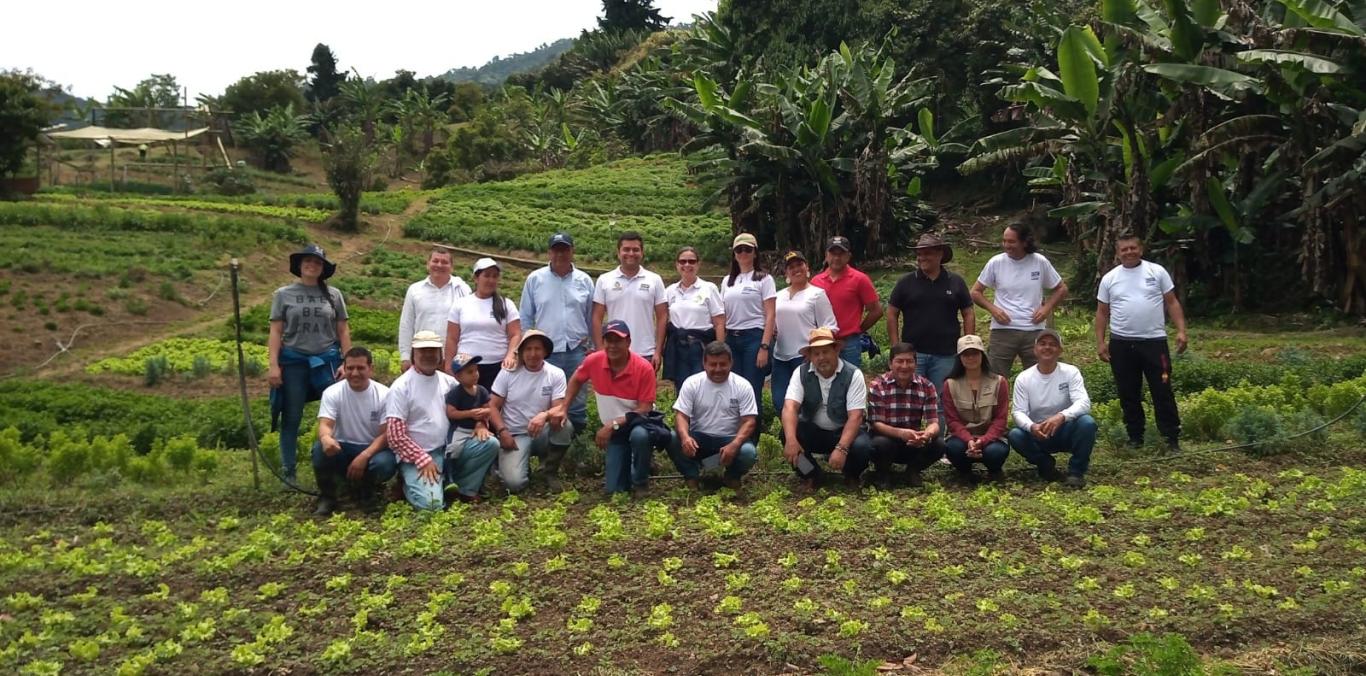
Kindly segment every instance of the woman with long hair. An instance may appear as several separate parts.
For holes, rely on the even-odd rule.
[[[789,285],[777,294],[775,312],[775,340],[771,379],[771,391],[775,409],[781,410],[789,382],[804,360],[801,349],[807,345],[810,332],[817,328],[827,328],[837,332],[838,326],[832,306],[824,290],[810,283],[810,269],[805,257],[799,251],[790,251],[784,257],[784,265]]]
[[[734,362],[734,372],[747,380],[753,389],[756,402],[762,402],[762,388],[765,376],[769,370],[775,322],[776,286],[772,276],[764,271],[758,260],[757,241],[754,235],[742,232],[733,239],[730,273],[724,278],[721,286],[725,315],[726,341],[732,351]]]
[[[516,306],[512,301],[501,296],[497,288],[501,278],[501,268],[493,259],[485,257],[478,260],[473,267],[475,286],[472,294],[458,300],[452,308],[448,322],[445,346],[446,368],[449,372],[451,359],[458,354],[463,353],[481,357],[478,366],[480,385],[490,389],[499,372],[516,368],[516,349],[521,333],[521,322]]]
[[[1058,305],[1067,295],[1067,286],[1049,260],[1039,252],[1030,228],[1024,222],[1015,222],[1005,228],[1002,237],[1003,252],[989,259],[970,291],[973,301],[992,315],[988,356],[993,372],[1007,376],[1017,355],[1024,370],[1032,367],[1037,361],[1034,354],[1034,341]],[[994,300],[988,300],[984,294],[987,288],[994,289]],[[1043,294],[1045,288],[1052,290],[1046,301]]]
[[[664,377],[674,382],[675,387],[680,387],[686,378],[703,370],[703,347],[714,340],[725,340],[726,334],[724,309],[720,292],[715,284],[699,277],[701,258],[693,246],[684,246],[676,254],[676,267],[681,280],[668,286],[665,293],[668,309],[668,319],[664,358]]]
[[[994,373],[986,357],[981,338],[971,333],[960,338],[957,344],[957,360],[944,384],[942,402],[949,432],[946,444],[946,456],[961,478],[971,483],[977,479],[972,470],[973,464],[979,462],[986,467],[989,481],[997,481],[1003,478],[1002,468],[1009,454],[1006,436],[1006,422],[1010,406],[1009,385],[1005,376]]]

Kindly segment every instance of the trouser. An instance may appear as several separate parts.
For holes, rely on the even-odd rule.
[[[970,472],[974,462],[981,462],[989,472],[1000,472],[1009,455],[1009,447],[1005,441],[998,439],[988,443],[981,448],[982,454],[980,458],[972,458],[967,455],[967,443],[956,437],[949,437],[945,443],[946,455],[953,467],[961,472]]]
[[[309,364],[305,362],[296,364],[281,364],[281,383],[282,408],[278,430],[282,473],[286,479],[293,480],[296,476],[298,437],[303,415],[303,409],[307,403],[311,387],[311,374]]]
[[[452,440],[445,449],[443,476],[445,486],[456,486],[459,493],[466,496],[475,496],[482,487],[493,462],[498,456],[499,444],[496,438],[492,437],[480,442],[467,430],[458,430]]]
[[[790,360],[773,360],[772,365],[772,370],[770,383],[774,410],[780,416],[783,407],[787,390],[793,376],[805,361],[801,356]]]
[[[645,487],[648,483],[651,469],[652,448],[648,431],[642,425],[637,425],[628,431],[618,430],[610,438],[606,447],[605,470],[605,489],[609,493],[629,491],[633,486]]]
[[[862,366],[862,337],[860,333],[856,333],[839,339],[844,341],[840,355],[841,359],[855,366]]]
[[[907,444],[902,440],[873,433],[871,437],[872,461],[878,473],[890,471],[892,464],[905,464],[909,472],[920,472],[936,463],[945,454],[945,446],[942,438],[935,438],[923,446],[918,447]]]
[[[956,355],[938,355],[916,352],[917,372],[927,378],[936,388],[938,395],[938,403],[937,407],[941,436],[947,435],[947,424],[943,409],[943,402],[945,394],[944,383],[957,361]]]
[[[679,435],[675,430],[668,452],[677,470],[687,479],[697,479],[702,469],[702,460],[719,453],[723,447],[731,443],[735,437],[729,438],[691,431],[690,436],[697,442],[698,449],[694,457],[690,458],[683,453]],[[734,479],[742,478],[757,461],[757,449],[753,443],[747,440],[741,444],[737,454],[725,471],[725,476]]]
[[[987,356],[991,369],[995,373],[1009,378],[1011,366],[1018,355],[1024,371],[1037,363],[1034,350],[1034,343],[1041,330],[1028,330],[992,328],[990,332]]]
[[[760,413],[756,435],[765,428],[764,412],[762,406],[762,393],[764,381],[769,369],[760,369],[756,363],[762,342],[763,328],[754,328],[733,331],[727,330],[726,341],[732,352],[733,360],[732,371],[746,380],[751,386]]]
[[[1146,379],[1152,397],[1157,426],[1163,437],[1169,441],[1177,441],[1180,431],[1179,415],[1171,384],[1171,363],[1167,339],[1128,339],[1112,337],[1109,342],[1110,363],[1123,413],[1124,422],[1129,439],[1141,442],[1144,436],[1145,418],[1142,402],[1142,381]]]
[[[422,477],[416,464],[406,462],[399,462],[399,472],[402,476],[405,498],[413,508],[424,511],[439,510],[443,507],[443,488],[441,475],[444,471],[444,449],[439,448],[428,451],[428,455],[438,470],[438,477],[433,481],[429,481]]]
[[[820,465],[816,461],[815,455],[829,456],[839,441],[843,429],[827,430],[807,421],[799,421],[796,432],[797,441],[803,452],[817,469],[817,474],[821,472]],[[872,456],[872,444],[867,433],[860,430],[847,452],[846,460],[842,472],[847,479],[858,479],[867,468]]]
[[[368,445],[340,442],[341,450],[334,455],[329,456],[324,451],[321,441],[314,441],[311,451],[312,465],[320,493],[325,497],[334,498],[338,486],[347,481],[347,471],[356,458],[364,452]],[[367,463],[364,477],[360,484],[372,487],[390,479],[397,473],[397,459],[391,450],[384,448],[371,455]]]
[[[478,384],[491,391],[495,380],[502,369],[502,360],[500,359],[492,363],[481,361],[477,366],[479,377]]]
[[[566,382],[571,378],[586,357],[586,347],[580,346],[573,349],[554,352],[547,358],[548,362],[564,371]],[[587,425],[587,409],[586,402],[588,391],[588,387],[581,387],[576,397],[570,404],[568,411],[568,417],[576,431],[586,429]]]
[[[555,430],[547,423],[541,429],[539,434],[534,436],[525,433],[512,435],[517,448],[511,450],[503,449],[498,455],[499,474],[510,492],[516,493],[525,489],[530,480],[530,457],[534,454],[545,457],[548,449],[558,446],[561,450],[569,446],[572,440],[574,428],[569,424]]]
[[[1009,444],[1027,461],[1036,466],[1041,473],[1050,472],[1055,468],[1054,452],[1071,452],[1068,469],[1070,475],[1083,476],[1088,468],[1097,433],[1097,423],[1088,413],[1083,415],[1060,426],[1053,436],[1042,440],[1037,439],[1027,430],[1018,427],[1011,429],[1008,435]]]

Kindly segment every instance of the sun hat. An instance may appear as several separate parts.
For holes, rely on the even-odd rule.
[[[301,264],[304,257],[311,256],[319,258],[323,264],[323,271],[319,279],[326,280],[334,274],[336,269],[336,264],[328,260],[322,247],[316,244],[311,243],[289,256],[289,270],[296,277],[301,276]]]
[[[973,334],[968,334],[959,338],[957,342],[957,347],[956,354],[961,354],[970,349],[975,349],[984,353],[986,352],[984,344],[980,336]]]
[[[415,349],[420,348],[443,348],[444,344],[440,336],[434,332],[429,330],[423,330],[414,334],[411,347]]]
[[[919,238],[916,246],[912,247],[915,250],[940,247],[944,253],[941,263],[947,263],[951,261],[953,257],[953,251],[951,247],[940,235],[933,233],[924,233]]]
[[[837,341],[832,330],[825,327],[819,327],[809,331],[808,344],[803,350],[810,348],[837,344]]]
[[[520,355],[522,349],[529,340],[536,339],[540,340],[543,344],[548,356],[553,350],[553,341],[547,334],[538,330],[532,329],[523,333],[518,342],[516,352]]]

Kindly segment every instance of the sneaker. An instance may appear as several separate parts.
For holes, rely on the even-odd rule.
[[[317,501],[313,514],[314,516],[325,517],[330,516],[336,510],[337,504],[335,499],[330,497],[320,496]]]
[[[1066,487],[1074,489],[1080,489],[1085,487],[1086,482],[1083,476],[1077,475],[1070,475],[1065,478],[1064,484]]]
[[[1064,480],[1064,475],[1054,467],[1050,466],[1046,467],[1038,467],[1038,474],[1043,480],[1053,482]]]
[[[399,502],[405,500],[404,487],[401,477],[395,479],[390,485],[386,495],[387,502]]]

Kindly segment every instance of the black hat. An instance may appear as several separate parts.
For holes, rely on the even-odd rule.
[[[842,249],[847,252],[852,250],[849,240],[843,236],[836,236],[829,238],[826,249],[828,251],[832,249]]]
[[[572,236],[564,232],[557,232],[549,238],[549,247],[553,248],[558,245],[563,245],[573,247],[574,243]]]
[[[305,256],[314,256],[322,260],[323,264],[323,271],[319,279],[325,280],[331,277],[336,271],[336,264],[327,259],[324,251],[320,246],[310,243],[300,250],[290,255],[289,260],[289,268],[291,273],[297,277],[301,276],[300,267],[302,260]]]

